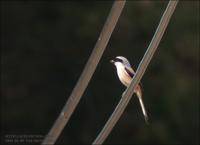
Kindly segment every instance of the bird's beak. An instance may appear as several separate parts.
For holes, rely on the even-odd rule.
[[[110,60],[110,63],[114,64],[116,62],[114,60]]]

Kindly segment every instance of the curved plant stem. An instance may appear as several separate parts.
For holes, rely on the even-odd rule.
[[[71,116],[82,96],[89,82],[104,51],[106,47],[112,33],[114,29],[125,4],[125,1],[121,1],[115,0],[107,19],[102,30],[91,55],[79,79],[70,96],[63,108],[60,114],[52,127],[49,132],[46,136],[42,143],[43,145],[47,145],[54,144],[64,128]]]

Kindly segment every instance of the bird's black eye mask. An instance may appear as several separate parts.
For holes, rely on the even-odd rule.
[[[114,60],[115,62],[119,62],[123,63],[123,60],[119,58],[115,58]]]

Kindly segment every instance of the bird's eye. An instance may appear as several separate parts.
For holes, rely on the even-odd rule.
[[[115,58],[114,60],[115,62],[119,62],[123,63],[123,60],[119,58]]]

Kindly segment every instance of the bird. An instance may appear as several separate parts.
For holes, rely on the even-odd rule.
[[[119,78],[119,79],[124,86],[128,87],[131,82],[132,79],[135,74],[135,72],[132,68],[129,62],[126,57],[121,56],[117,56],[113,59],[109,61],[113,64],[114,64],[117,70],[117,74]],[[139,100],[140,105],[144,116],[145,121],[148,125],[148,116],[143,102],[141,85],[139,84],[135,87],[134,92],[137,96]]]

